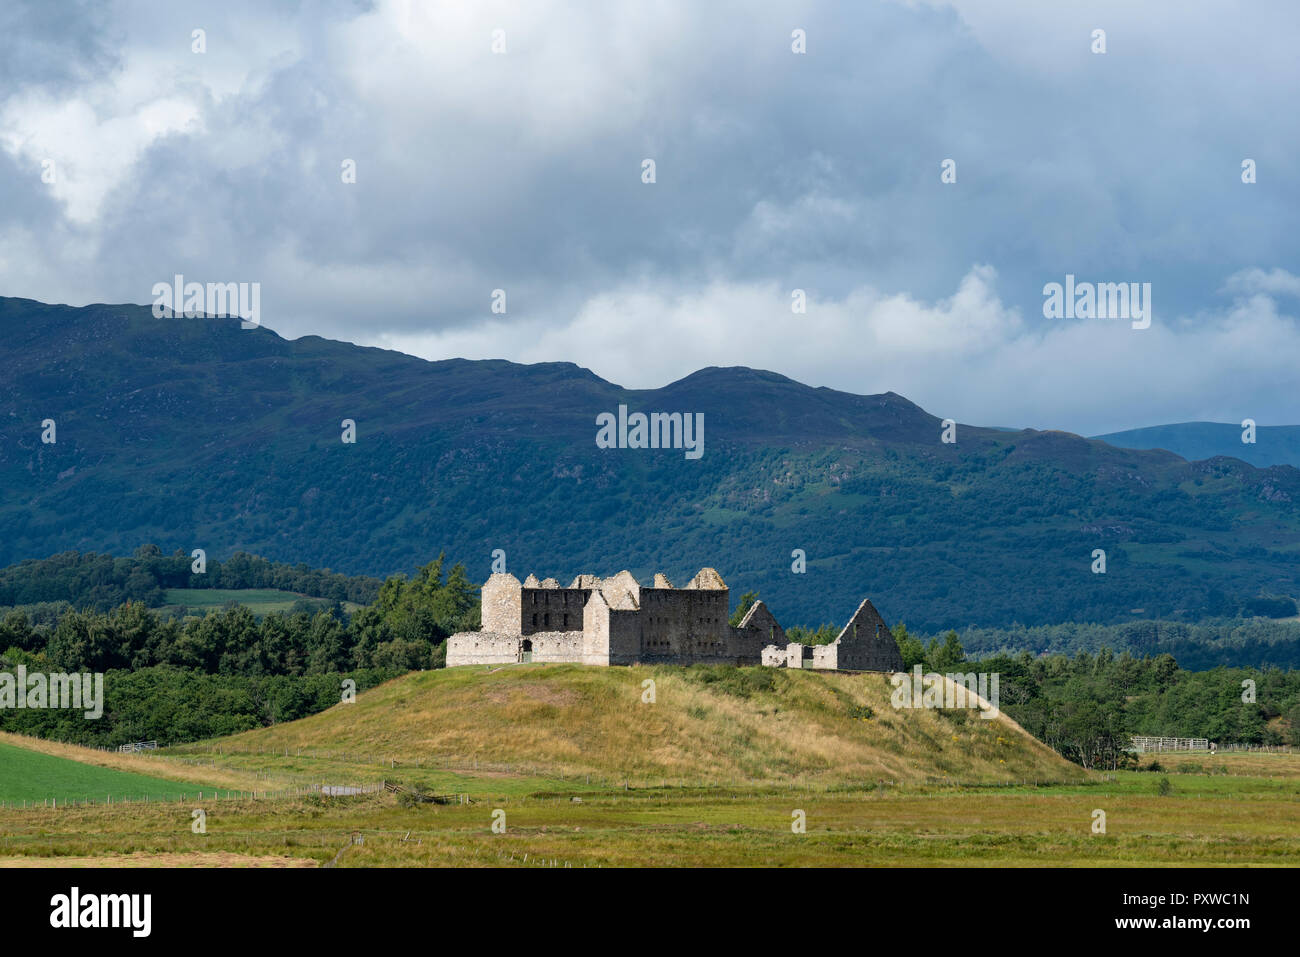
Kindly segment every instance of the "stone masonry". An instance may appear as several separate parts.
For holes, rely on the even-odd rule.
[[[655,574],[652,585],[643,586],[626,570],[606,579],[580,574],[565,588],[552,578],[540,581],[532,574],[522,583],[509,573],[494,573],[481,588],[481,631],[454,634],[448,641],[447,666],[504,664],[519,662],[570,662],[594,665],[667,664],[727,664],[843,670],[897,671],[902,669],[902,660],[889,628],[869,600],[864,601],[833,643],[817,647],[787,642],[785,632],[765,604],[757,600],[737,627],[729,624],[729,588],[713,568],[703,568],[684,588],[675,588],[665,575]]]

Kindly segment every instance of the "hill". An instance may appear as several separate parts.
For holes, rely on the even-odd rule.
[[[1165,449],[1190,460],[1202,460],[1221,456],[1234,457],[1261,468],[1278,465],[1300,466],[1300,425],[1257,426],[1254,444],[1242,444],[1243,431],[1240,425],[1208,422],[1188,422],[1141,428],[1095,436],[1099,440],[1118,447],[1134,449]]]
[[[604,668],[573,665],[518,665],[491,671],[470,667],[406,674],[320,714],[192,747],[195,751],[219,748],[222,754],[256,751],[295,754],[354,752],[383,756],[388,777],[399,775],[401,766],[471,760],[508,766],[513,773],[558,777],[591,775],[599,780],[687,784],[738,781],[785,783],[798,779],[820,786],[862,785],[882,780],[913,784],[931,778],[998,781],[1026,778],[1081,781],[1085,774],[1004,716],[985,721],[971,712],[893,709],[886,675],[821,673],[753,668]],[[644,680],[655,681],[655,703],[642,703]]]
[[[564,578],[628,568],[643,581],[658,570],[681,583],[706,564],[721,569],[734,594],[756,589],[783,622],[843,622],[867,593],[888,620],[928,631],[957,626],[1197,617],[1238,606],[1253,595],[1300,595],[1300,471],[1283,465],[1260,469],[1232,457],[1191,463],[1169,452],[1121,449],[1064,432],[1004,431],[960,424],[955,445],[940,442],[942,420],[896,394],[858,395],[802,385],[776,373],[743,368],[708,368],[656,390],[627,390],[572,364],[424,359],[312,337],[287,342],[265,327],[244,330],[232,319],[157,319],[143,306],[50,306],[22,299],[0,299],[0,357],[13,373],[0,382],[0,564],[75,549],[129,553],[145,541],[222,558],[242,549],[280,561],[306,562],[351,575],[409,571],[443,550],[481,582],[498,548],[512,571]],[[687,460],[681,450],[598,449],[595,418],[624,404],[632,411],[703,413],[705,453]],[[1108,552],[1107,574],[1089,571],[1096,547]],[[356,443],[340,441],[345,418],[356,422]],[[40,441],[45,419],[57,423],[55,444]],[[806,553],[807,573],[791,573],[794,550]]]

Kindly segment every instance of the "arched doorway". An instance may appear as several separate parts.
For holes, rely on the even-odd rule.
[[[520,660],[524,663],[528,663],[532,661],[533,646],[530,639],[524,639],[521,643],[521,653]]]

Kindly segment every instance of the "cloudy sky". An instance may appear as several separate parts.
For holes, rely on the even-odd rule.
[[[929,0],[838,3],[538,2],[92,3],[74,17],[61,5],[7,0],[0,10],[0,294],[75,304],[151,301],[153,285],[179,273],[193,281],[262,283],[262,322],[290,339],[312,333],[426,356],[574,361],[621,385],[654,388],[708,365],[750,365],[854,393],[897,391],[940,415],[980,424],[1069,428],[1086,434],[1187,419],[1300,423],[1300,218],[1297,42],[1300,5],[1291,0],[1066,3],[1037,0]],[[1152,283],[1153,324],[1043,317],[1043,286],[1069,274],[1083,281]],[[506,314],[491,313],[493,289],[506,290]],[[792,290],[806,290],[807,313],[792,313]],[[792,31],[806,32],[806,54],[792,53]],[[956,183],[940,182],[945,159],[956,162]],[[1254,160],[1257,183],[1242,183],[1243,160]],[[655,160],[655,183],[642,182],[643,160]],[[1107,52],[1091,52],[1102,29]]]

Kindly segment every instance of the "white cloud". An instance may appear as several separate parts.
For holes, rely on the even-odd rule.
[[[159,137],[175,132],[199,130],[200,108],[195,102],[163,93],[135,104],[116,103],[106,110],[91,102],[99,97],[55,100],[37,90],[9,98],[0,110],[0,145],[31,170],[33,182],[44,172],[47,160],[53,162],[54,182],[47,184],[53,196],[63,205],[69,221],[83,225],[95,221],[108,194],[129,175],[143,151]]]
[[[288,337],[310,334],[392,346],[436,358],[458,355],[577,361],[624,385],[659,385],[709,364],[751,364],[855,392],[895,391],[965,421],[1102,429],[1195,418],[1299,420],[1284,359],[1296,355],[1293,318],[1278,313],[1276,298],[1300,294],[1293,274],[1248,266],[1295,260],[1295,188],[1282,171],[1297,148],[1296,125],[1277,122],[1297,95],[1292,42],[1300,5],[1278,2],[1201,4],[1108,0],[1085,9],[1037,0],[925,0],[893,4],[798,3],[740,13],[739,5],[459,2],[321,0],[307,7],[236,0],[221,6],[117,0],[99,25],[57,23],[0,49],[0,293],[66,302],[148,301],[152,284],[175,275],[262,283],[264,322]],[[1144,332],[1107,324],[1049,324],[1039,313],[1041,283],[1065,275],[1153,280],[1157,324]],[[509,291],[509,319],[490,317],[487,298],[496,286]],[[1092,27],[1108,29],[1107,57],[1086,53]],[[789,313],[791,288],[810,291],[808,315]],[[1240,159],[1259,161],[1259,184],[1239,183]],[[790,54],[789,31],[808,29],[809,54]],[[958,184],[939,184],[939,161],[958,160]],[[638,182],[645,156],[659,161],[655,187]],[[356,159],[359,182],[343,186],[338,164]],[[40,160],[57,162],[59,182],[40,184]],[[208,53],[190,52],[190,31],[206,29]],[[507,54],[489,52],[494,28],[506,30]]]
[[[207,111],[236,95],[254,96],[273,72],[295,61],[302,53],[295,33],[275,29],[282,22],[262,11],[257,25],[237,30],[235,12],[197,17],[177,7],[161,11],[124,2],[117,4],[117,17],[139,17],[124,36],[115,67],[78,86],[49,89],[39,83],[16,89],[0,101],[0,144],[39,185],[43,162],[54,161],[57,181],[47,186],[71,223],[83,227],[95,225],[111,193],[137,176],[139,162],[151,145],[169,135],[182,134],[196,138],[196,151],[213,147],[203,142]],[[195,27],[207,30],[208,53],[193,53],[191,35]],[[255,142],[221,144],[226,151],[255,147]]]
[[[1258,267],[1239,271],[1229,276],[1225,283],[1225,290],[1241,295],[1258,294],[1300,296],[1300,277],[1280,268],[1275,268],[1268,272]]]
[[[1026,317],[1000,300],[992,267],[976,265],[960,281],[954,295],[931,303],[865,286],[836,301],[810,300],[806,316],[790,312],[790,291],[771,284],[715,282],[698,289],[675,291],[648,282],[593,297],[572,318],[505,319],[426,334],[380,333],[368,342],[428,358],[504,358],[522,362],[573,361],[628,388],[656,388],[707,365],[744,365],[778,371],[800,381],[862,394],[897,391],[938,415],[974,424],[1074,429],[1086,434],[1183,419],[1234,421],[1257,412],[1255,394],[1283,403],[1294,375],[1293,358],[1300,353],[1300,330],[1294,317],[1280,314],[1273,299],[1261,294],[1240,299],[1195,321],[1158,315],[1150,329],[1133,330],[1128,322],[1044,319],[1037,314]]]

